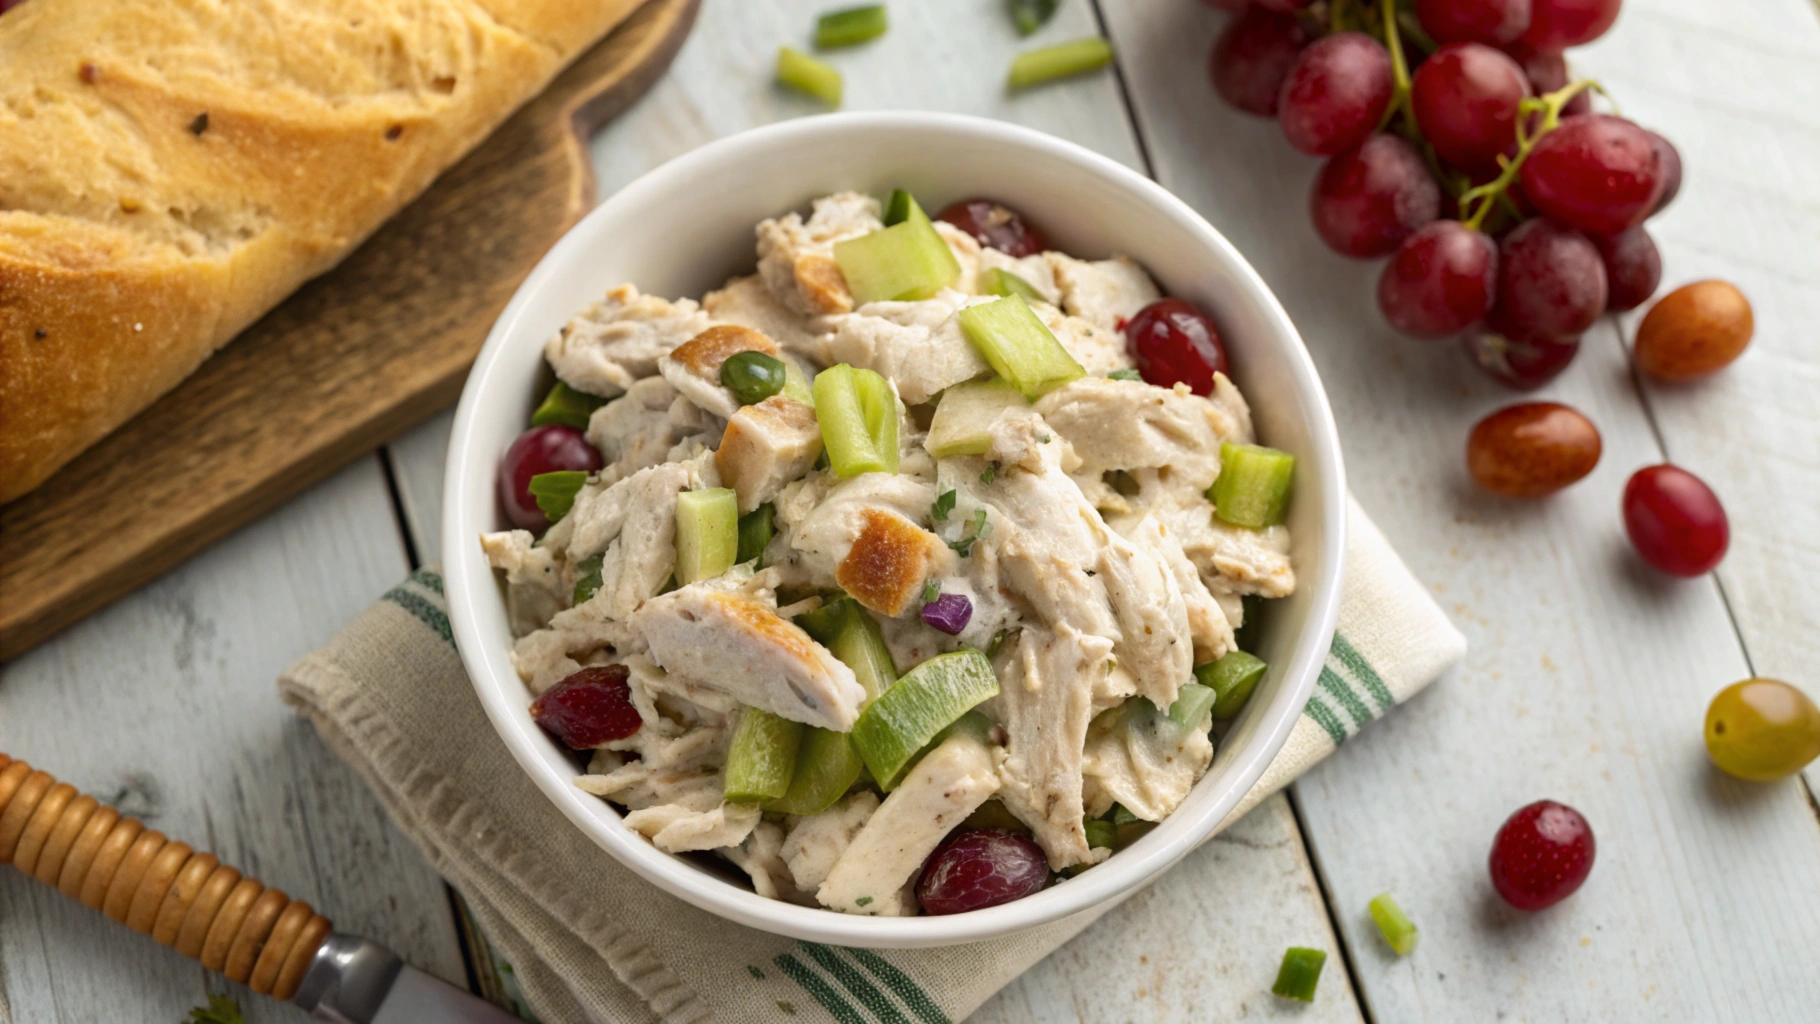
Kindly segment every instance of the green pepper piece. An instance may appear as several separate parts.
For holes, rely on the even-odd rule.
[[[910,670],[863,711],[853,729],[852,740],[883,790],[894,790],[914,758],[936,735],[978,704],[999,693],[999,685],[989,661],[977,650],[967,649],[934,657]]]
[[[585,430],[594,411],[605,404],[607,400],[569,387],[566,383],[558,381],[533,413],[530,421],[532,426],[565,425],[580,430]]]
[[[1218,694],[1213,688],[1197,683],[1184,683],[1179,689],[1177,698],[1168,711],[1168,718],[1179,727],[1185,729],[1194,729],[1200,724],[1201,720],[1215,705]]]
[[[766,547],[775,535],[774,517],[776,508],[770,503],[764,503],[751,512],[740,516],[738,520],[738,540],[736,564],[761,558]],[[756,568],[764,568],[761,560]]]
[[[1215,720],[1224,721],[1235,717],[1243,708],[1267,670],[1266,663],[1245,651],[1235,650],[1228,652],[1215,661],[1196,667],[1194,671],[1199,683],[1212,689],[1217,694],[1211,712]]]
[[[1113,848],[1116,841],[1116,828],[1111,822],[1097,819],[1090,819],[1083,822],[1089,848]]]
[[[742,803],[757,803],[782,797],[789,789],[806,725],[748,706],[743,709],[729,748],[724,777],[725,800]]]
[[[895,667],[876,621],[851,598],[842,597],[798,618],[795,622],[851,669],[867,695],[861,707],[896,680]],[[766,805],[768,810],[801,815],[818,813],[838,801],[858,779],[865,765],[848,734],[812,727],[804,735],[789,788],[782,797]]]

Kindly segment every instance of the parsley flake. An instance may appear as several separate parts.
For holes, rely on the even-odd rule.
[[[855,904],[861,907],[865,907],[873,902],[873,897],[867,896],[862,896],[855,900]]]
[[[940,495],[931,508],[931,518],[937,522],[945,522],[950,512],[954,509],[957,498],[956,490],[948,490]]]
[[[928,580],[924,586],[921,595],[921,599],[922,603],[927,604],[936,600],[941,594],[941,587],[939,582],[935,580]]]
[[[1119,369],[1111,372],[1107,375],[1111,379],[1125,381],[1136,381],[1142,379],[1139,371],[1135,369]]]
[[[991,483],[999,473],[1001,466],[999,462],[995,460],[989,463],[987,467],[980,475],[980,481],[983,483]]]

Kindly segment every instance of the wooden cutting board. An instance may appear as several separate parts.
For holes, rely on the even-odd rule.
[[[694,22],[699,0],[652,0],[584,56],[333,271],[310,283],[215,355],[181,386],[22,498],[0,509],[0,661],[11,658],[153,578],[453,401],[493,321],[536,262],[596,201],[587,137],[639,97],[665,71]]]

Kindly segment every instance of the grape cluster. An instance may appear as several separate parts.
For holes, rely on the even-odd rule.
[[[1661,277],[1661,257],[1642,223],[1672,200],[1680,185],[1680,155],[1666,139],[1619,116],[1591,109],[1592,81],[1571,81],[1562,51],[1601,36],[1618,17],[1619,0],[1209,0],[1236,13],[1213,47],[1210,70],[1215,90],[1241,111],[1277,118],[1291,146],[1327,161],[1314,183],[1309,210],[1317,232],[1334,251],[1358,259],[1387,257],[1376,295],[1390,325],[1417,339],[1458,340],[1480,369],[1510,387],[1532,390],[1561,373],[1578,353],[1580,335],[1604,312],[1633,309],[1654,294]]]

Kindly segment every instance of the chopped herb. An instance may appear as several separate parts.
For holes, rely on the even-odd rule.
[[[550,472],[534,475],[529,482],[528,490],[547,519],[554,524],[571,510],[575,497],[586,482],[589,474],[582,470]]]
[[[941,594],[941,587],[939,582],[935,580],[928,580],[924,586],[921,595],[921,599],[922,603],[927,604],[936,600]]]
[[[1140,372],[1135,369],[1119,369],[1111,372],[1107,375],[1111,379],[1125,381],[1138,381],[1142,379]]]
[[[995,460],[988,464],[987,468],[980,474],[980,479],[982,483],[990,483],[996,478],[1001,468],[1001,464]]]
[[[1134,824],[1142,820],[1122,805],[1115,803],[1107,817],[1116,826]]]
[[[597,554],[577,563],[576,568],[578,574],[572,596],[572,605],[579,606],[593,597],[603,585],[602,570],[605,555]]]
[[[821,15],[818,19],[814,45],[823,49],[853,45],[871,40],[884,34],[888,27],[887,9],[884,3],[840,10]]]
[[[244,1024],[244,1016],[236,1001],[227,995],[219,994],[210,994],[207,1007],[198,1006],[189,1011],[188,1018],[190,1024]]]
[[[931,508],[931,518],[937,522],[945,522],[950,512],[954,509],[958,493],[954,490],[948,490],[940,495]]]
[[[987,522],[987,510],[983,507],[976,508],[971,520],[971,536],[966,536],[960,540],[947,542],[949,547],[957,552],[963,557],[969,557],[973,544],[990,536],[993,526]]]
[[[1020,35],[1029,36],[1042,27],[1054,14],[1058,6],[1058,0],[1007,0],[1008,11]]]
[[[1009,629],[1000,629],[993,636],[988,646],[986,653],[989,658],[997,656],[1009,634]]]
[[[1050,434],[1043,434],[1038,436],[1038,442],[1041,444],[1047,444],[1051,442],[1052,438]]]
[[[855,900],[856,905],[862,907],[867,906],[873,902],[873,897],[867,896],[862,896]]]

